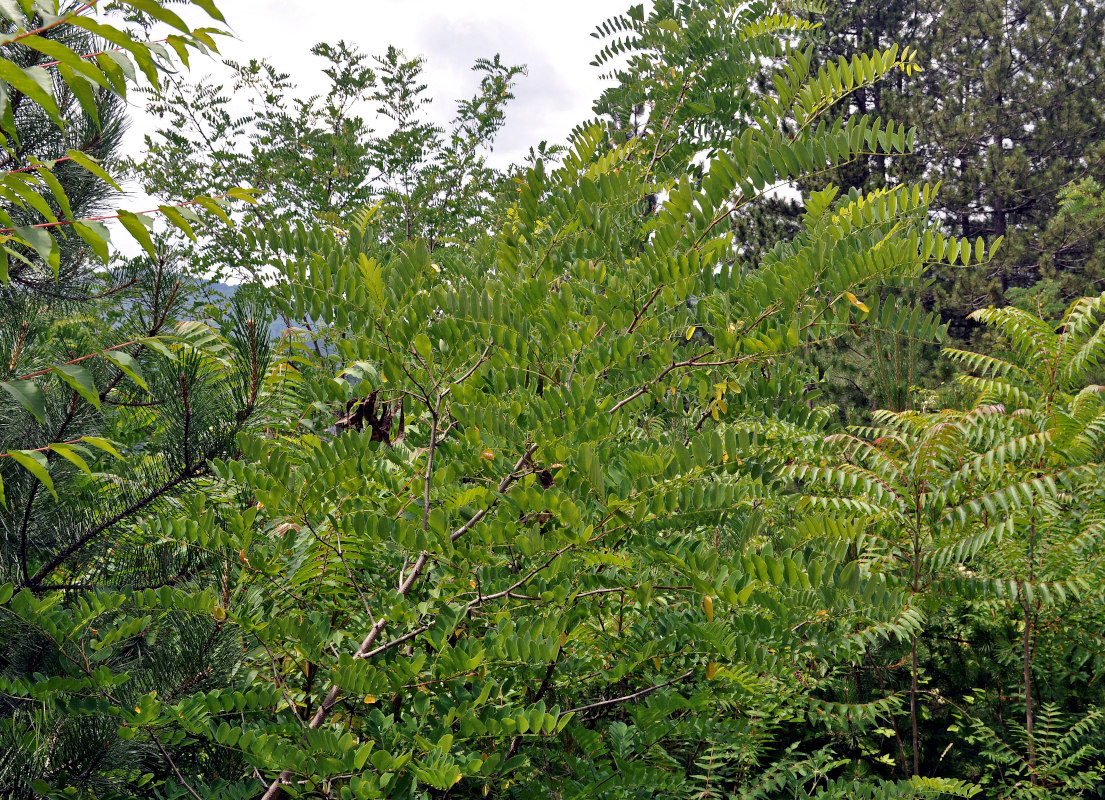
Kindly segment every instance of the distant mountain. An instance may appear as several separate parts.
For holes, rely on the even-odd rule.
[[[240,287],[238,285],[228,284],[216,281],[212,281],[198,287],[200,291],[208,296],[212,302],[218,302],[219,296],[228,299],[234,296]],[[281,337],[286,327],[283,320],[278,317],[269,324],[269,338],[275,340]]]

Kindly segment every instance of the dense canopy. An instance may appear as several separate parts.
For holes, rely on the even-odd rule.
[[[1105,562],[1105,450],[1103,240],[1100,8],[1089,2],[860,3],[656,0],[598,25],[595,62],[608,86],[565,143],[535,141],[526,162],[499,170],[487,156],[525,82],[525,68],[487,53],[447,127],[428,118],[424,60],[395,48],[370,56],[347,40],[316,44],[329,88],[303,97],[295,77],[262,60],[230,65],[230,83],[197,77],[229,24],[212,0],[22,0],[0,5],[0,497],[0,796],[16,798],[747,798],[1098,798],[1105,783]],[[128,105],[140,89],[162,126],[124,153]],[[159,199],[153,211],[116,210],[124,177]],[[128,235],[137,256],[114,249]]]

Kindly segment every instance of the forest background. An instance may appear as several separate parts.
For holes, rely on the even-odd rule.
[[[368,55],[346,38],[309,45],[326,78],[320,94],[261,59],[229,64],[226,83],[201,78],[232,12],[207,0],[0,1],[0,354],[0,795],[7,797],[322,798],[1100,797],[1105,783],[1104,394],[1105,6],[1086,0],[852,3],[663,0],[605,19],[593,33],[603,88],[566,142],[534,141],[518,165],[488,160],[524,82],[524,68],[490,52],[474,60],[471,87],[447,125],[431,122],[425,60],[394,47]],[[159,119],[139,150],[123,147],[131,102]],[[121,180],[138,182],[157,208],[119,210]]]

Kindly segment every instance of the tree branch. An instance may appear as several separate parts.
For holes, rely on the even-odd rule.
[[[561,714],[577,713],[631,701],[685,680],[692,676],[694,671],[692,669],[675,678],[664,683],[651,686],[631,694],[585,705],[566,710]]]

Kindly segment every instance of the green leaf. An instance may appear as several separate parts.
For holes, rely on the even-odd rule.
[[[259,194],[259,190],[253,189],[248,189],[235,186],[226,190],[227,195],[236,199],[242,200],[251,204],[257,204],[258,201],[255,195]]]
[[[28,205],[32,207],[50,222],[58,222],[47,200],[38,191],[39,184],[37,175],[30,175],[18,173],[5,176],[4,181],[5,187],[19,196]]]
[[[175,360],[176,356],[167,346],[156,337],[143,337],[139,342],[165,357],[171,360]]]
[[[72,445],[57,443],[49,445],[50,449],[71,462],[85,473],[91,475],[91,471],[88,465]]]
[[[194,199],[193,203],[212,213],[226,224],[233,225],[232,221],[223,208],[212,198],[205,196],[199,196]]]
[[[54,488],[53,482],[48,471],[48,462],[46,458],[41,452],[29,450],[8,450],[7,455],[25,468],[45,486],[54,498],[58,501],[58,496]]]
[[[192,3],[207,12],[209,16],[218,21],[225,23],[226,21],[224,17],[212,0],[192,0]]]
[[[19,380],[0,383],[1,387],[10,394],[33,415],[38,422],[45,422],[45,397],[40,387],[34,382],[30,380]]]
[[[16,229],[15,233],[28,245],[33,248],[50,267],[55,278],[59,275],[60,267],[60,250],[55,239],[46,228],[32,226],[25,226]]]
[[[120,209],[118,214],[120,222],[132,236],[152,258],[157,258],[157,251],[146,223],[150,220],[145,214],[138,214]]]
[[[71,227],[93,250],[102,263],[106,264],[109,258],[109,250],[110,234],[106,226],[96,221],[87,221],[85,222],[74,222]]]
[[[57,66],[58,71],[71,91],[76,97],[86,115],[93,120],[97,127],[100,127],[99,108],[96,99],[96,93],[90,81],[79,75],[69,66],[63,63]]]
[[[189,222],[180,211],[177,207],[166,205],[161,205],[157,208],[170,222],[187,235],[193,242],[198,240]]]
[[[106,350],[101,353],[105,358],[114,364],[128,376],[132,381],[143,389],[149,391],[148,386],[142,374],[139,363],[130,354],[120,350]]]
[[[98,409],[100,408],[100,397],[91,374],[82,366],[78,364],[65,364],[52,367],[51,371],[55,373],[89,403]]]
[[[113,443],[105,438],[92,436],[82,436],[81,440],[110,454],[119,459],[123,459],[122,454],[118,451]]]
[[[127,76],[114,58],[109,57],[110,53],[104,53],[96,56],[96,63],[111,83],[112,89],[119,97],[126,98],[127,80]]]
[[[72,219],[73,215],[72,209],[64,189],[57,179],[46,165],[40,165],[37,170],[37,174],[47,185],[50,189],[55,201],[61,209],[65,218]]]
[[[96,160],[81,151],[72,149],[66,151],[66,155],[72,160],[99,178],[107,183],[118,191],[122,192],[122,189],[99,164]]]
[[[167,24],[187,34],[191,32],[189,26],[174,12],[166,8],[160,3],[149,0],[121,0],[126,4],[144,13],[157,20]]]
[[[43,69],[24,70],[5,58],[0,60],[0,79],[35,103],[42,107],[53,122],[59,127],[63,127],[63,122],[49,82],[49,77]]]

